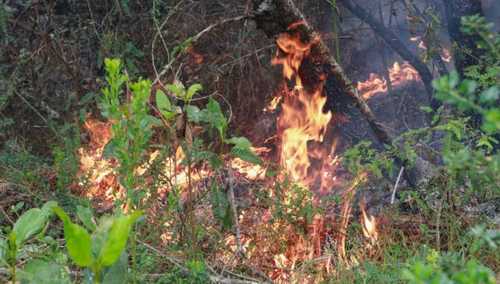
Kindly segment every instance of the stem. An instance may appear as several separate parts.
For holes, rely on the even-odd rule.
[[[12,266],[11,264],[11,277],[12,283],[16,283],[16,265],[15,262]]]
[[[100,284],[101,282],[101,271],[100,267],[97,266],[99,265],[94,265],[96,266],[92,267],[92,271],[94,275],[93,280],[93,284]]]

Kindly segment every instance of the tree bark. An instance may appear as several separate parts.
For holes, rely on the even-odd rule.
[[[477,48],[476,44],[479,38],[476,36],[467,35],[461,31],[461,18],[465,16],[469,16],[478,14],[483,16],[483,9],[482,11],[481,1],[477,0],[443,0],[446,13],[447,22],[449,35],[453,44],[453,50],[455,65],[457,70],[462,77],[467,67],[478,64],[479,60],[483,54],[483,51]]]
[[[433,90],[432,85],[433,75],[425,64],[416,55],[411,52],[392,30],[387,28],[370,14],[360,6],[351,0],[340,0],[340,3],[354,15],[367,24],[373,29],[375,33],[383,39],[387,45],[391,47],[396,52],[405,60],[409,62],[418,72],[424,84],[432,109],[437,110],[441,104],[433,97]]]
[[[310,54],[300,67],[299,73],[303,82],[304,88],[313,87],[326,80],[326,90],[327,102],[326,107],[342,113],[346,110],[335,109],[339,106],[347,103],[354,104],[359,110],[370,126],[376,138],[383,144],[388,145],[392,145],[393,139],[382,123],[378,121],[366,102],[358,93],[352,82],[348,79],[341,67],[331,54],[329,49],[321,39],[318,34],[307,22],[302,14],[296,7],[292,0],[253,0],[254,8],[253,18],[257,25],[257,28],[261,30],[270,38],[275,38],[280,34],[289,32],[289,27],[293,24],[301,22],[301,25],[295,25],[294,32],[298,32],[303,42],[308,43],[314,42],[311,46]],[[415,186],[415,179],[408,176],[406,178],[410,185]],[[410,168],[405,162],[395,158],[398,164]]]

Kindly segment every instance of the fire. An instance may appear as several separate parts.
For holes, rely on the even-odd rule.
[[[386,80],[378,75],[373,73],[371,73],[368,80],[363,82],[358,82],[357,87],[358,91],[362,94],[362,96],[365,100],[369,99],[377,94],[387,92],[388,89]]]
[[[299,70],[304,59],[308,57],[312,46],[318,42],[319,38],[314,38],[308,43],[303,43],[298,34],[290,32],[281,34],[276,41],[279,48],[277,56],[271,61],[275,65],[282,65],[283,74],[286,80],[291,81],[294,85],[292,89],[287,88],[287,84],[283,84],[284,91],[282,101],[282,110],[278,119],[278,132],[281,164],[293,180],[309,185],[314,178],[309,175],[309,170],[311,163],[309,155],[310,154],[309,145],[310,142],[322,142],[325,134],[326,128],[332,117],[332,112],[323,113],[323,108],[326,103],[326,98],[323,94],[323,81],[317,84],[311,90],[304,88]],[[289,28],[292,29],[302,23],[298,23]]]
[[[420,76],[413,66],[412,66],[407,62],[405,62],[401,64],[399,62],[395,62],[393,66],[389,69],[389,74],[392,85],[396,87],[404,84],[408,82],[409,81],[416,81],[420,80]]]
[[[378,238],[377,225],[375,217],[367,214],[364,202],[360,204],[362,219],[361,221],[363,234],[366,237],[369,242],[369,246],[372,247],[377,243]]]
[[[396,87],[401,86],[405,84],[410,81],[417,81],[421,79],[418,73],[409,63],[405,62],[401,64],[399,62],[395,62],[393,66],[389,68],[389,75],[392,86]],[[367,100],[381,93],[386,93],[388,90],[388,83],[386,79],[377,74],[371,73],[368,80],[361,82],[357,82],[357,88],[360,93],[365,100]]]

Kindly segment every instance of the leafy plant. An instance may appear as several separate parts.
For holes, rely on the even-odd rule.
[[[10,275],[12,283],[16,283],[17,275],[17,264],[19,252],[23,249],[24,244],[34,236],[43,234],[46,228],[49,219],[52,214],[52,210],[57,204],[53,201],[49,201],[41,208],[34,208],[30,209],[21,215],[14,225],[11,232],[7,235],[7,239],[0,239],[0,265],[7,265],[10,269]]]
[[[128,215],[123,215],[119,214],[112,217],[106,216],[102,217],[98,226],[95,226],[88,210],[80,208],[78,216],[87,227],[96,228],[91,235],[84,227],[72,222],[68,215],[59,207],[53,207],[55,214],[62,220],[64,227],[64,235],[66,243],[66,247],[69,255],[75,264],[83,268],[87,268],[92,272],[91,277],[93,283],[103,283],[103,279],[108,279],[107,273],[112,273],[116,268],[111,268],[123,256],[127,241],[133,225],[143,214],[141,211],[136,211]],[[126,262],[118,262],[118,265],[126,265]]]
[[[148,147],[148,143],[153,133],[152,130],[153,126],[158,124],[158,120],[154,117],[148,114],[147,104],[148,104],[151,91],[151,81],[143,80],[131,84],[131,95],[129,101],[121,103],[120,99],[123,89],[124,84],[128,84],[128,77],[121,73],[121,64],[120,60],[114,59],[106,59],[105,63],[107,74],[108,87],[102,90],[104,95],[101,102],[101,108],[104,116],[113,122],[112,131],[113,135],[105,150],[107,154],[116,157],[120,165],[118,170],[120,177],[120,181],[127,192],[127,198],[126,203],[137,208],[144,192],[139,187],[141,180],[140,176],[135,174],[136,168],[143,163],[145,154]]]

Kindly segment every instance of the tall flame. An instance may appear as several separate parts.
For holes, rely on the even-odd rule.
[[[273,65],[282,65],[284,78],[292,83],[293,87],[289,89],[286,83],[283,84],[284,92],[281,92],[284,97],[282,103],[282,110],[278,120],[278,137],[280,137],[280,160],[282,165],[292,179],[307,185],[311,182],[311,177],[308,178],[308,171],[311,164],[309,154],[309,143],[314,141],[321,143],[324,137],[326,128],[332,117],[332,112],[323,113],[323,108],[326,103],[326,97],[322,96],[324,86],[323,82],[318,83],[314,86],[308,86],[305,89],[299,70],[304,59],[308,57],[312,46],[318,42],[320,38],[315,38],[307,43],[302,42],[299,35],[289,32],[280,35],[277,40],[277,44],[279,48],[278,54],[273,60]]]

